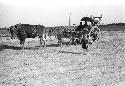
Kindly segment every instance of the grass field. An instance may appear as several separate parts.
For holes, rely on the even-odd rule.
[[[7,37],[3,37],[0,41],[0,86],[124,86],[125,82],[125,33],[121,32],[109,32],[111,33],[106,32],[102,32],[102,35],[100,40],[89,46],[89,52],[85,56],[81,46],[82,45],[70,45],[68,46],[64,44],[62,47],[58,47],[57,42],[57,40],[53,38],[50,42],[50,39],[46,40],[47,47],[45,48],[39,48],[39,40],[38,38],[34,39],[26,39],[25,47],[24,51],[20,49],[19,41],[17,39],[13,40],[12,40]]]

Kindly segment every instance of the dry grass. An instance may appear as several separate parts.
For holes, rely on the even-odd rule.
[[[18,49],[13,47],[13,46],[17,47],[18,41],[13,42],[8,40],[9,41],[2,41],[1,43],[1,47],[3,44],[9,46],[5,46],[6,48],[1,49],[0,54],[0,82],[1,86],[120,86],[118,85],[123,86],[125,85],[122,85],[125,80],[125,50],[124,46],[125,44],[123,34],[122,36],[118,36],[114,35],[115,33],[113,35],[108,35],[102,34],[104,35],[100,41],[96,42],[92,45],[89,46],[89,51],[86,56],[85,54],[84,56],[83,51],[80,44],[75,46],[73,45],[68,46],[64,45],[61,47],[57,47],[56,45],[48,46],[45,49],[36,47],[35,49],[35,46],[39,45],[38,40],[37,41],[33,40],[29,42],[27,40],[25,47],[28,47],[23,50]],[[52,41],[48,41],[47,44],[56,44],[58,40],[54,40]]]

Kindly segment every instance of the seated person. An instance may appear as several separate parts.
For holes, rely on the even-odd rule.
[[[80,24],[76,29],[75,31],[83,31],[84,28],[88,28],[88,25],[86,20],[84,25],[83,26],[81,21]]]

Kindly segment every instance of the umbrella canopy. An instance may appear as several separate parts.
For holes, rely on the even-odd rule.
[[[87,21],[92,22],[95,21],[91,18],[87,17],[84,17],[80,20],[83,21]]]

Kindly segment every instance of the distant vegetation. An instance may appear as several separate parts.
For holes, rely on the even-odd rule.
[[[125,26],[125,23],[113,23],[111,24],[106,24],[109,26]]]
[[[125,23],[110,23],[112,24],[100,25],[101,32],[102,31],[125,31]]]

